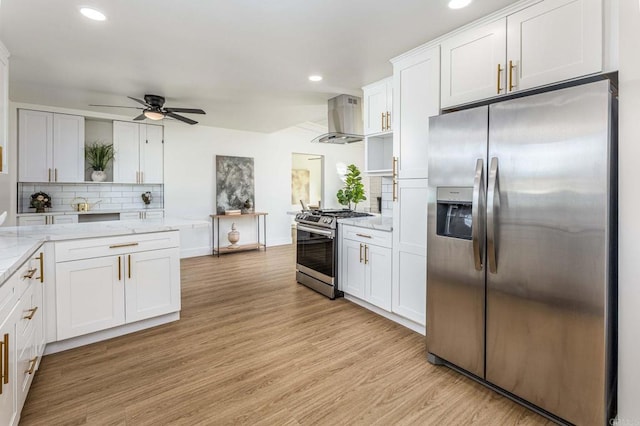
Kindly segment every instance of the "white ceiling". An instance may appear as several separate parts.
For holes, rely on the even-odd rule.
[[[145,93],[166,96],[166,106],[200,108],[207,112],[206,116],[189,115],[206,125],[264,132],[270,132],[306,121],[321,122],[326,119],[326,100],[340,93],[359,95],[362,86],[392,74],[389,59],[468,22],[513,3],[508,0],[477,0],[464,10],[449,10],[446,5],[448,0],[58,0],[2,0],[0,11],[0,38],[11,52],[10,99],[14,101],[136,116],[136,110],[88,107],[88,103],[137,106],[125,96],[142,98]],[[79,5],[89,5],[102,11],[109,18],[104,22],[90,21],[78,13]],[[325,76],[321,83],[311,83],[306,79],[313,72]]]

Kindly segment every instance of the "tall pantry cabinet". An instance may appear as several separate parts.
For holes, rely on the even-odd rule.
[[[424,48],[419,48],[392,60],[394,71],[393,76],[394,88],[393,109],[395,117],[394,122],[393,148],[394,156],[393,179],[393,239],[392,312],[424,326],[426,315],[426,264],[427,172],[429,117],[440,113],[440,50],[439,46]]]
[[[121,183],[149,183],[159,184],[163,183],[163,127],[158,125],[149,125],[140,123],[113,121],[113,143],[116,157],[114,161],[114,182]]]

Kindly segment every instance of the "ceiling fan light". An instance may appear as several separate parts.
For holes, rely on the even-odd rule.
[[[143,113],[146,118],[153,120],[160,120],[164,118],[164,114],[162,112],[154,111],[144,111],[144,113]]]

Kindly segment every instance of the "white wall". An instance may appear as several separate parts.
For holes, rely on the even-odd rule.
[[[322,204],[327,207],[338,207],[335,193],[343,185],[335,170],[337,162],[354,163],[362,168],[363,154],[363,143],[344,145],[312,144],[310,140],[321,133],[323,129],[308,125],[286,129],[272,134],[266,134],[200,126],[187,126],[180,123],[166,122],[165,127],[165,211],[167,216],[206,219],[215,211],[215,156],[222,155],[253,157],[255,170],[255,210],[269,213],[267,220],[267,245],[287,244],[291,242],[291,227],[292,217],[286,213],[291,210],[290,202],[292,153],[299,152],[325,156],[325,187]],[[255,231],[252,220],[245,218],[233,218],[221,223],[221,245],[227,244],[226,233],[230,230],[231,220],[236,220],[241,236],[241,242],[255,241]]]
[[[640,6],[638,0],[620,0],[619,89],[620,93],[619,142],[619,323],[619,393],[618,418],[621,425],[640,425],[640,239],[640,222],[639,218],[640,206],[640,31]]]

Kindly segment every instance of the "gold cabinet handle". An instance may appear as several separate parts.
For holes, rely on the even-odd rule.
[[[33,277],[33,276],[37,270],[37,268],[32,268],[34,269],[29,269],[26,274],[21,278],[25,279],[32,279]]]
[[[497,66],[497,94],[500,94],[502,90],[501,85],[501,73],[503,70],[503,69],[499,63]]]
[[[52,171],[50,167],[48,170],[48,182],[51,182],[52,178],[51,180],[51,176],[52,174],[51,173]]]
[[[30,314],[23,317],[23,319],[32,320],[34,316],[38,309],[37,305],[36,307],[32,308],[26,311],[29,312],[30,312]]]
[[[140,183],[144,183],[144,172],[141,171],[140,174]]]
[[[392,199],[393,201],[397,201],[398,198],[397,193],[397,179],[394,178],[393,180],[392,195],[393,198]]]
[[[129,253],[128,258],[128,277],[130,280],[131,276],[131,256]]]
[[[370,239],[373,237],[371,236],[366,234],[362,234],[358,233],[356,235],[360,237],[368,238]]]
[[[368,264],[368,259],[369,261],[368,254],[369,249],[367,245],[365,245],[364,248],[365,248],[364,255],[364,261],[365,265]]]
[[[361,264],[363,260],[363,245],[364,244],[360,243],[359,261]]]
[[[40,270],[40,276],[36,278],[39,279],[42,284],[44,281],[44,254],[42,251],[39,256],[35,259],[38,259],[39,260]]]
[[[0,343],[3,349],[2,352],[3,361],[2,365],[0,369],[2,374],[2,380],[0,380],[0,394],[2,394],[2,384],[8,384],[9,382],[9,335],[7,332],[4,336],[3,341]]]
[[[54,170],[54,182],[58,182],[58,170],[56,167]]]
[[[386,115],[386,129],[384,130],[390,130],[391,126],[390,117],[390,112],[387,112]]]
[[[25,375],[26,374],[32,375],[34,373],[36,365],[37,365],[38,357],[36,357],[32,359],[31,358],[28,370],[25,371]]]
[[[127,243],[111,245],[108,247],[112,249],[114,248],[118,248],[134,246],[138,246],[140,244],[137,242],[133,242],[135,243]]]
[[[392,157],[392,177],[395,178],[397,173],[397,159],[396,157]]]
[[[120,281],[122,280],[121,263],[121,256],[118,256],[118,280]]]
[[[515,65],[514,65],[512,60],[510,60],[509,63],[509,91],[514,91],[512,90],[516,87],[514,83],[513,85],[513,69],[517,66]]]
[[[381,114],[381,130],[384,131],[385,129],[385,114],[383,111]]]

